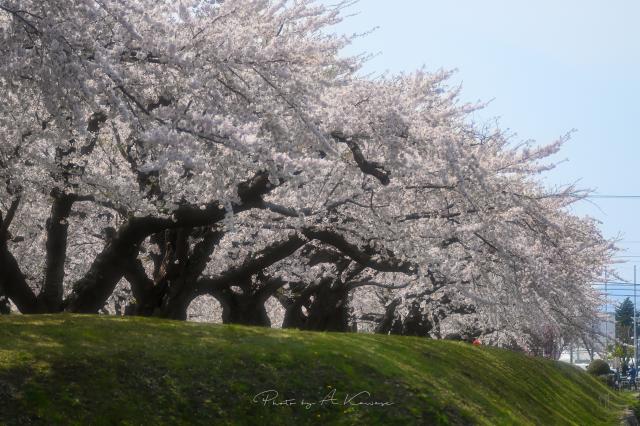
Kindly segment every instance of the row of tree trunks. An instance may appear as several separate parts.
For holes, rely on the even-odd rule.
[[[129,219],[122,225],[115,235],[93,262],[86,275],[73,285],[72,293],[65,302],[64,310],[72,312],[95,313],[102,308],[118,283],[130,269],[131,262],[137,258],[142,242],[155,234],[184,230],[193,228],[214,226],[226,216],[226,210],[218,200],[202,206],[182,205],[174,212],[171,218],[143,217]],[[254,177],[238,185],[238,193],[241,203],[231,205],[236,213],[262,206],[262,196],[275,187],[270,183],[266,172],[258,172]],[[170,283],[156,283],[156,287],[162,288]],[[163,296],[165,291],[159,291]],[[179,299],[185,299],[182,294]]]
[[[450,297],[445,294],[439,298],[435,304],[427,299],[427,307],[422,306],[419,298],[413,301],[410,306],[407,314],[403,319],[396,310],[400,305],[400,299],[394,299],[386,303],[384,314],[371,314],[363,315],[361,319],[375,323],[374,332],[380,334],[392,334],[425,337],[432,337],[440,339],[472,341],[483,334],[491,332],[491,330],[478,328],[477,324],[472,323],[463,330],[457,332],[441,335],[440,324],[444,319],[452,315],[469,315],[475,313],[475,307],[467,304],[454,304]]]
[[[284,319],[282,324],[282,328],[294,328],[306,330],[350,332],[349,323],[350,318],[349,303],[349,294],[346,286],[332,287],[332,279],[324,279],[318,284],[305,286],[303,290],[294,296],[283,296],[278,290],[287,283],[278,279],[254,280],[246,279],[242,282],[237,282],[232,286],[209,292],[220,303],[222,310],[222,322],[226,324],[237,324],[268,327],[272,325],[265,306],[266,300],[273,296],[277,298],[285,309]],[[293,288],[303,287],[302,283],[290,283]]]
[[[423,311],[418,303],[412,303],[407,316],[402,320],[396,311],[401,301],[394,299],[385,307],[385,313],[375,318],[371,318],[376,324],[373,332],[380,334],[388,334],[414,336],[425,337],[429,337],[434,325],[430,320],[428,314]]]
[[[416,272],[413,266],[390,257],[381,260],[370,247],[359,247],[333,231],[307,228],[301,233],[291,233],[284,239],[273,244],[217,277],[205,279],[201,277],[212,253],[223,235],[215,223],[224,218],[224,209],[214,201],[203,208],[185,205],[179,208],[170,219],[147,217],[130,218],[116,231],[108,235],[103,250],[94,260],[87,273],[73,285],[71,295],[63,301],[64,268],[68,234],[68,219],[75,201],[95,201],[54,189],[51,194],[53,200],[47,225],[46,267],[39,296],[32,291],[7,245],[9,219],[1,220],[0,245],[0,297],[8,296],[23,313],[57,312],[64,311],[94,313],[100,311],[120,280],[124,278],[130,283],[135,303],[123,309],[127,314],[186,319],[188,307],[194,298],[203,294],[213,294],[223,306],[224,322],[270,326],[264,304],[286,283],[265,279],[253,288],[252,279],[259,276],[267,267],[291,255],[311,241],[317,241],[334,251],[315,249],[313,262],[334,262],[342,272],[354,265],[353,276],[366,267],[387,271]],[[305,289],[285,303],[286,314],[284,326],[313,330],[348,331],[350,288],[337,278],[301,288]],[[242,204],[234,205],[234,210],[240,211],[261,206],[261,197],[271,189],[267,175],[259,173],[237,188]],[[149,237],[160,249],[160,254],[152,257],[156,265],[150,278],[138,257],[143,241]],[[200,242],[190,249],[189,237],[201,238]],[[235,286],[242,288],[240,292],[231,289]]]
[[[139,258],[130,259],[126,267],[124,276],[130,284],[136,302],[127,309],[131,314],[146,316],[156,316],[174,319],[186,320],[188,306],[197,295],[196,290],[196,283],[207,264],[212,253],[223,235],[222,231],[211,228],[178,228],[153,235],[152,239],[160,248],[160,254],[152,256],[154,263],[153,279],[148,276]],[[191,236],[202,237],[201,241],[190,251],[188,241]]]

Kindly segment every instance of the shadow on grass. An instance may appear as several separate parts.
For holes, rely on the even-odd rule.
[[[282,369],[264,364],[257,364],[247,355],[208,364],[199,360],[197,365],[178,368],[141,353],[122,353],[114,358],[59,359],[51,362],[49,369],[13,368],[0,370],[0,424],[218,424],[367,424],[371,425],[450,424],[468,424],[472,421],[453,407],[431,407],[428,395],[415,395],[403,382],[383,376],[367,365],[352,360],[348,367],[325,365],[295,365]],[[356,398],[351,402],[393,402],[387,406],[357,406],[343,403],[347,393],[352,395],[367,389],[372,393],[371,398]],[[264,402],[262,398],[254,399],[255,395],[268,390],[278,390],[279,396],[272,402]],[[287,400],[295,400],[295,405],[275,405]],[[301,405],[303,398],[308,405]]]
[[[613,419],[621,399],[611,394],[612,409],[597,405],[599,395],[610,391],[585,374],[569,367],[492,348],[475,348],[468,345],[405,337],[303,332],[165,321],[151,319],[69,315],[49,315],[34,317],[0,318],[0,424],[250,424],[339,424],[396,425],[429,424],[605,424]],[[255,394],[272,389],[280,393],[272,403],[253,402]],[[345,397],[363,391],[371,392],[370,398],[358,398],[345,405]],[[392,402],[384,406],[354,405],[358,402]],[[332,393],[336,402],[320,403]],[[290,399],[296,400],[292,405],[281,403]]]

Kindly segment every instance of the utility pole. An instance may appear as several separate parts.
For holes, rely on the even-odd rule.
[[[637,339],[637,332],[636,311],[637,313],[636,306],[636,282],[637,284],[636,275],[636,265],[634,265],[634,307],[633,318],[634,352],[634,367],[637,368],[638,362],[638,356],[637,352],[638,348]]]
[[[608,280],[607,271],[605,268],[604,274],[605,296],[605,347],[603,352],[606,354],[608,350],[609,342],[608,326],[609,322],[608,309],[608,297],[607,282]]]

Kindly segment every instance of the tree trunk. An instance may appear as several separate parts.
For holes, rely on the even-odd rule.
[[[271,322],[267,314],[263,299],[260,294],[253,293],[243,294],[237,293],[230,289],[224,289],[211,294],[221,303],[222,309],[222,320],[224,324],[238,324],[258,326],[271,327]]]
[[[4,290],[4,294],[12,300],[22,314],[33,314],[42,312],[41,306],[37,299],[35,294],[28,284],[18,265],[16,260],[9,250],[7,246],[6,240],[0,239],[0,285]]]
[[[7,242],[10,237],[9,228],[20,203],[20,198],[19,196],[13,200],[5,218],[0,210],[0,296],[9,298],[17,307],[20,312],[26,314],[38,313],[42,310],[41,305],[38,301],[35,294],[28,284],[21,270],[17,261],[10,251]],[[2,306],[8,306],[8,302],[4,301]]]
[[[11,313],[11,309],[9,300],[6,296],[2,295],[4,296],[0,296],[0,314],[3,315],[9,314]]]
[[[390,334],[394,325],[396,318],[396,311],[397,307],[400,303],[400,301],[394,298],[385,308],[385,312],[382,318],[375,328],[375,333],[380,334]]]
[[[295,296],[281,301],[285,309],[285,315],[282,327],[319,331],[326,331],[349,332],[349,290],[342,282],[325,277],[318,285],[310,285],[303,289]],[[307,308],[308,314],[303,314],[302,307]],[[314,299],[310,302],[312,295]]]
[[[135,302],[125,308],[125,315],[132,315],[149,316],[153,315],[155,309],[158,305],[157,301],[161,297],[157,293],[153,280],[148,277],[140,259],[130,259],[128,263],[124,265],[125,269],[124,277],[130,284]]]
[[[160,316],[164,318],[179,320],[187,320],[187,311],[189,306],[195,297],[195,293],[188,293],[184,292],[168,299],[164,302],[162,307],[160,310]]]
[[[404,335],[426,337],[432,329],[433,325],[429,320],[427,315],[423,313],[418,302],[413,302],[406,319],[404,321],[402,334]]]
[[[307,321],[307,317],[302,311],[303,302],[300,298],[296,299],[291,298],[287,298],[287,300],[282,304],[285,309],[285,313],[283,321],[282,328],[291,328],[302,329]]]
[[[72,293],[64,303],[66,311],[85,313],[95,313],[102,308],[118,282],[125,274],[124,264],[138,255],[140,245],[146,237],[167,230],[182,228],[207,227],[215,225],[225,217],[227,211],[218,200],[207,203],[204,207],[199,205],[182,205],[175,210],[170,218],[162,218],[150,216],[129,219],[118,231],[112,240],[95,259],[86,274],[73,285]],[[274,187],[269,180],[268,172],[258,172],[254,177],[238,185],[238,195],[242,204],[232,204],[234,212],[238,213],[262,205],[262,196],[271,191]]]
[[[103,250],[96,258],[85,276],[75,283],[72,293],[66,302],[65,310],[72,312],[85,313],[96,313],[102,308],[120,280],[125,274],[127,264],[138,255],[140,245],[148,234],[134,221],[124,225],[113,239],[107,244]]]
[[[42,292],[37,296],[42,302],[47,312],[58,312],[62,310],[63,294],[64,269],[67,250],[68,226],[68,218],[75,200],[74,196],[65,194],[54,190],[52,193],[53,201],[50,216],[46,223],[47,236],[46,247],[46,260],[45,275]]]
[[[303,328],[307,330],[322,331],[349,332],[349,308],[348,297],[349,293],[345,286],[340,282],[335,281],[333,286],[321,286],[316,294],[313,302],[310,307],[308,316],[305,324]]]

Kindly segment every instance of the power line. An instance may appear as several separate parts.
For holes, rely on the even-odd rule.
[[[606,295],[617,298],[630,298],[635,296],[632,294],[626,294],[622,295],[616,294],[603,293],[599,293],[599,295],[604,296]]]
[[[608,285],[611,287],[626,287],[634,285],[632,284],[634,283],[615,282],[610,282],[608,283],[592,283],[592,285],[601,286],[605,285],[604,286]]]
[[[633,290],[633,286],[620,286],[617,288],[606,288],[602,286],[598,287],[594,287],[591,289],[595,290],[602,291],[626,291]]]
[[[631,294],[613,294],[602,292],[601,292],[597,294],[604,296],[609,296],[613,298],[625,298],[632,297],[635,295]]]
[[[597,195],[593,194],[595,195],[588,195],[583,198],[591,198],[610,199],[640,199],[640,195]]]
[[[604,291],[612,293],[610,294],[614,294],[618,295],[620,291],[621,292],[628,292],[632,290],[632,288],[625,288],[609,289],[599,288],[595,288],[593,289],[599,291]]]
[[[632,293],[626,294],[616,294],[600,291],[602,292],[598,292],[598,294],[603,295],[608,295],[614,297],[632,297],[633,295]]]
[[[614,282],[611,282],[607,283],[591,283],[591,285],[596,286],[607,286],[611,288],[624,288],[633,287],[634,283]],[[635,284],[636,285],[640,285],[640,284]]]

